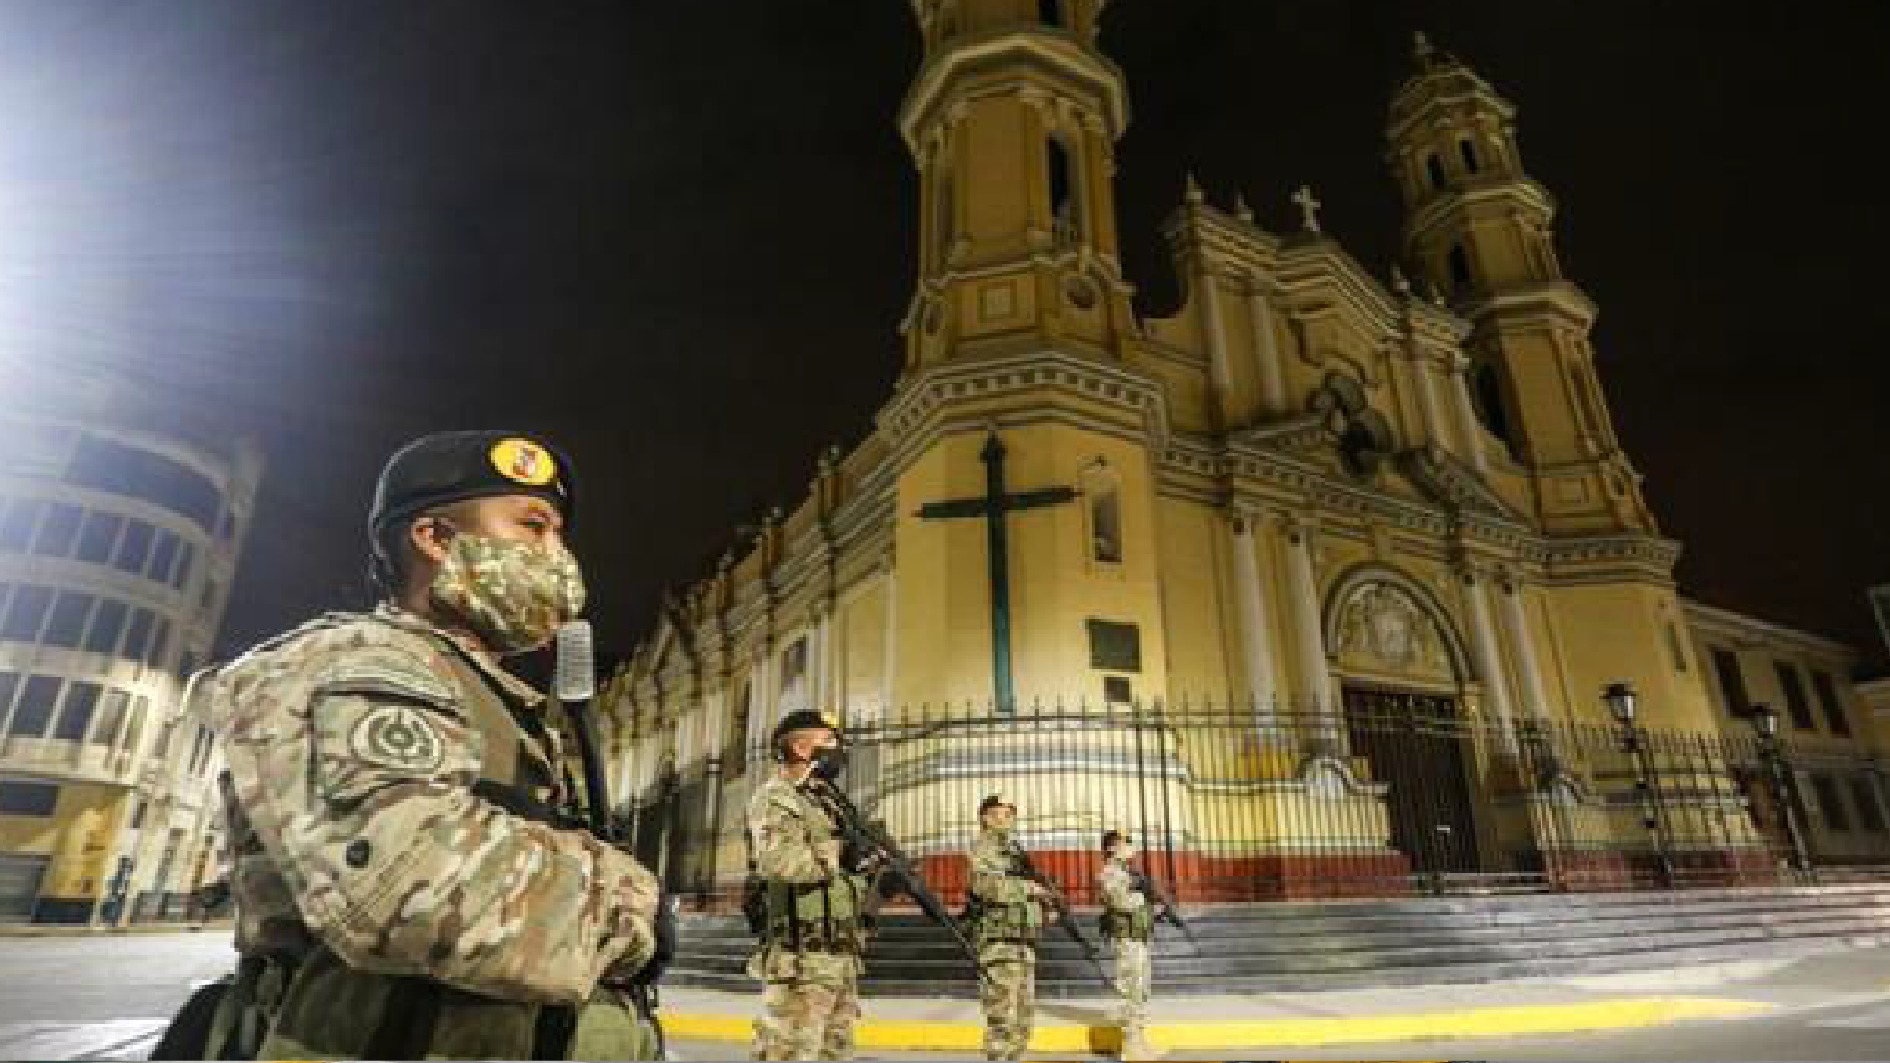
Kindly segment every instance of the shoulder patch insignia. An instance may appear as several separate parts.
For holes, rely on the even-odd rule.
[[[436,772],[444,761],[444,743],[434,724],[428,719],[425,711],[402,705],[382,705],[371,710],[355,723],[349,738],[350,752],[362,761],[377,766],[417,774]]]

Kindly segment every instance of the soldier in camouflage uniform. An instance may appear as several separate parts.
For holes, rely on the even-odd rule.
[[[766,913],[760,948],[748,965],[748,973],[764,983],[764,1016],[755,1023],[754,1058],[759,1060],[850,1059],[854,1050],[853,1027],[860,1014],[858,991],[877,854],[858,853],[845,843],[837,824],[838,810],[821,796],[835,785],[844,759],[836,726],[816,711],[800,711],[787,715],[772,732],[773,755],[780,769],[751,796],[746,819],[755,873],[764,892]]]
[[[981,832],[970,856],[973,923],[980,965],[988,975],[981,987],[981,1001],[986,1021],[984,1048],[987,1059],[1019,1059],[1027,1048],[1034,1021],[1036,943],[1046,922],[1045,887],[1019,875],[1012,832],[1017,808],[999,795],[989,795],[981,802],[978,810]]]
[[[631,1005],[631,989],[655,976],[659,885],[631,856],[563,823],[560,737],[545,725],[546,698],[501,668],[499,656],[539,648],[584,605],[582,576],[561,538],[573,504],[566,461],[541,442],[507,433],[467,432],[424,437],[394,455],[382,474],[370,520],[377,576],[389,597],[371,613],[322,616],[193,681],[189,701],[224,738],[232,781],[228,817],[239,963],[200,1058],[327,1059],[655,1059],[652,1030]]]
[[[1145,1030],[1152,979],[1150,944],[1153,936],[1154,913],[1150,900],[1139,886],[1139,877],[1129,864],[1135,851],[1130,837],[1116,829],[1104,833],[1101,846],[1106,860],[1099,878],[1099,891],[1104,908],[1101,921],[1104,937],[1113,943],[1116,961],[1116,988],[1123,1002],[1120,1020],[1123,1059],[1154,1059],[1160,1054],[1146,1039]]]

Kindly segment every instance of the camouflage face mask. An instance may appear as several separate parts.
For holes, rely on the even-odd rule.
[[[495,651],[504,654],[529,651],[549,643],[559,625],[577,616],[587,599],[582,574],[574,557],[562,545],[547,547],[460,532],[450,540],[446,556],[430,587],[431,600],[464,622]]]

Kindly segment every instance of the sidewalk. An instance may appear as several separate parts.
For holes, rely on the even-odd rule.
[[[1506,1037],[1619,1030],[1695,1020],[1734,1020],[1796,1009],[1890,998],[1890,946],[1847,948],[1837,944],[1825,953],[1607,976],[1307,993],[1238,994],[1159,998],[1150,1005],[1149,1041],[1167,1051],[1301,1047],[1468,1037]],[[976,1001],[868,998],[856,1032],[859,1048],[977,1052],[984,1028]],[[664,1023],[670,1037],[680,1041],[749,1042],[760,999],[759,989],[751,995],[673,987],[662,992]],[[1112,1053],[1120,1049],[1112,999],[1039,1001],[1031,1050],[1056,1053]]]
[[[27,938],[77,936],[103,936],[108,935],[213,932],[228,932],[233,926],[232,920],[222,919],[203,922],[155,922],[135,923],[122,927],[73,924],[0,923],[0,938]]]

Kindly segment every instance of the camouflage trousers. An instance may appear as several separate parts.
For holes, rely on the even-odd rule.
[[[986,1022],[984,1049],[987,1060],[1020,1060],[1028,1045],[1034,1024],[1035,974],[1036,962],[1035,950],[1031,947],[1007,944],[988,946],[980,952],[981,963],[988,976],[981,987],[981,1002]]]
[[[1115,953],[1115,987],[1122,1000],[1120,1023],[1126,1037],[1137,1034],[1146,1026],[1147,1009],[1152,987],[1152,962],[1149,942],[1120,937],[1114,941]]]
[[[777,953],[765,965],[763,1017],[756,1021],[753,1057],[757,1060],[851,1060],[854,1050],[854,1026],[861,1013],[858,992],[859,959],[851,954],[813,953]]]

